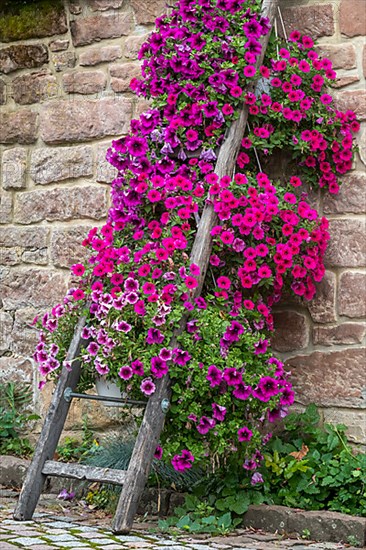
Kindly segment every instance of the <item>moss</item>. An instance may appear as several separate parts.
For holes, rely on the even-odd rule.
[[[6,1],[0,9],[0,41],[7,42],[49,36],[66,32],[67,29],[63,3],[63,0],[34,0],[25,2],[24,0]]]

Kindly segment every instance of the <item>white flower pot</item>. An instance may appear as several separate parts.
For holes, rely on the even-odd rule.
[[[116,383],[110,380],[106,380],[106,379],[102,377],[96,379],[95,384],[97,392],[99,396],[117,398],[122,399],[126,397],[126,394],[121,392],[119,388]],[[111,407],[117,407],[121,405],[117,402],[109,401],[103,401],[103,405]]]

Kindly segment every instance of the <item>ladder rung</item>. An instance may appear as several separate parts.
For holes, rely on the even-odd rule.
[[[46,461],[42,471],[43,474],[52,476],[72,478],[80,480],[103,482],[119,485],[123,485],[127,471],[114,469],[97,467],[73,463],[65,463],[49,460]]]

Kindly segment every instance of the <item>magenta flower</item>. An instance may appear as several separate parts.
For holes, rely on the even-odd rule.
[[[238,440],[241,442],[249,442],[251,439],[253,435],[253,433],[248,427],[244,426],[245,427],[240,428],[237,433],[238,433]]]
[[[208,373],[206,377],[206,378],[210,383],[210,387],[214,387],[220,385],[222,380],[222,374],[221,370],[216,367],[215,365],[212,365],[208,367]]]
[[[227,410],[226,408],[215,403],[212,404],[213,414],[213,418],[221,422],[224,421]]]
[[[146,342],[149,344],[159,344],[163,342],[165,338],[164,334],[158,329],[156,328],[149,328],[147,333]]]
[[[118,373],[119,377],[123,379],[124,380],[129,380],[133,375],[133,371],[131,367],[127,365],[121,367]]]
[[[224,368],[223,378],[229,386],[236,386],[242,382],[242,374],[235,368]]]
[[[141,391],[147,396],[148,396],[152,395],[155,391],[156,387],[152,380],[149,378],[142,380],[140,387]]]
[[[210,429],[214,428],[216,424],[215,420],[212,419],[205,416],[202,416],[199,420],[198,424],[196,427],[198,432],[202,435],[204,435],[208,433]]]

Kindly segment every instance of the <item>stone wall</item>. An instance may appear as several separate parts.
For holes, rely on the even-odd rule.
[[[103,222],[109,205],[108,183],[113,179],[114,171],[104,160],[106,150],[113,136],[119,136],[127,131],[130,120],[145,108],[128,91],[129,80],[138,73],[137,50],[152,27],[154,19],[164,10],[165,0],[61,0],[49,3],[36,17],[37,25],[28,24],[25,31],[18,23],[23,14],[13,13],[8,25],[0,25],[0,150],[1,156],[0,239],[0,378],[18,378],[32,381],[36,388],[37,376],[31,356],[36,337],[29,324],[35,314],[46,309],[62,297],[68,285],[68,266],[83,258],[84,250],[80,244],[88,229]],[[277,309],[274,347],[282,354],[293,373],[299,404],[315,402],[321,405],[325,419],[347,423],[350,428],[350,439],[366,444],[365,323],[365,198],[366,124],[358,138],[360,149],[352,174],[345,177],[340,195],[319,200],[319,206],[331,221],[331,242],[327,256],[327,275],[308,309],[295,302]],[[296,27],[319,39],[319,50],[332,59],[339,76],[334,85],[338,103],[343,108],[355,109],[361,120],[366,120],[366,91],[365,0],[282,0],[282,11],[287,31]],[[36,394],[37,402],[44,411],[45,396]],[[71,416],[75,421],[81,417],[75,409]]]

